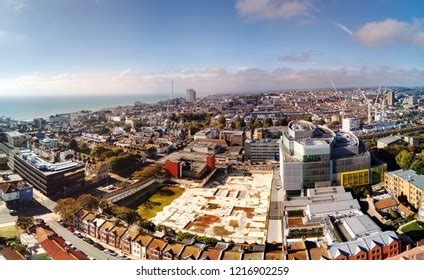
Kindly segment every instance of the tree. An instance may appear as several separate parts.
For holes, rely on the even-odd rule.
[[[79,196],[77,200],[77,203],[79,207],[89,210],[95,210],[97,209],[99,205],[99,201],[96,198],[89,194],[84,194],[80,196]]]
[[[69,143],[68,147],[70,148],[68,149],[71,149],[77,152],[79,151],[78,146],[78,142],[74,139],[72,139]]]
[[[140,227],[152,232],[154,232],[156,228],[155,224],[152,222],[148,220],[144,219],[140,219],[139,221],[139,225]]]
[[[180,232],[176,234],[175,239],[177,241],[182,241],[187,239],[191,239],[195,236],[193,234],[186,232]]]
[[[408,169],[412,163],[414,159],[414,153],[406,151],[407,150],[402,150],[396,157],[396,161],[400,168],[405,169],[403,170]]]
[[[239,116],[238,115],[235,121],[235,128],[240,130],[241,129],[245,127],[246,125],[245,121]]]
[[[216,127],[220,129],[221,129],[225,128],[226,124],[226,120],[225,117],[221,116],[220,115],[216,121]]]
[[[87,144],[88,143],[82,142],[79,147],[79,151],[83,153],[89,154],[90,152],[90,150]]]
[[[139,180],[142,181],[146,180],[154,176],[158,177],[163,175],[164,171],[162,164],[158,163],[157,164],[145,167],[144,169],[134,172],[133,175],[134,178]]]
[[[34,217],[30,216],[18,216],[15,226],[18,228],[19,228],[26,232],[28,231],[28,229],[34,225],[35,221]]]
[[[264,121],[264,127],[267,127],[265,128],[273,126],[273,122],[271,118],[266,118]]]
[[[150,146],[147,150],[146,148],[146,153],[148,158],[153,159],[155,159],[157,155],[158,150],[157,149],[155,146]]]
[[[253,123],[252,128],[258,128],[263,127],[263,125],[261,121],[262,120],[255,118],[257,119],[254,119]]]
[[[281,118],[276,121],[275,126],[287,126],[288,124],[288,122],[287,118],[283,117],[285,118]]]
[[[318,125],[322,125],[326,124],[326,121],[323,119],[319,119],[317,122]]]
[[[109,159],[109,161],[110,167],[112,172],[117,173],[121,173],[125,171],[132,171],[136,169],[139,163],[136,156],[132,154],[127,154],[123,155],[115,156]]]
[[[138,221],[140,217],[139,216],[136,211],[132,209],[128,209],[128,211],[122,213],[122,214],[116,216],[119,218],[123,220],[129,224],[133,224]]]
[[[60,215],[62,219],[66,222],[71,222],[76,211],[80,208],[77,202],[74,198],[64,198],[66,199],[61,199],[59,200],[54,208],[55,213]]]
[[[416,157],[412,164],[410,165],[410,169],[414,170],[417,174],[422,175],[424,175],[424,164],[423,160],[417,157]]]

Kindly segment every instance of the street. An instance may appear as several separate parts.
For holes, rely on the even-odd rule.
[[[117,258],[109,255],[101,251],[77,237],[67,229],[63,227],[58,223],[54,220],[50,220],[45,223],[55,232],[60,236],[67,241],[71,242],[76,248],[83,252],[87,255],[96,259],[97,260],[117,260]]]

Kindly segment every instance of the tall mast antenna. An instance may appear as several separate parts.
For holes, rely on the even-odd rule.
[[[173,100],[174,96],[174,91],[173,84],[173,80],[171,80],[171,97]]]

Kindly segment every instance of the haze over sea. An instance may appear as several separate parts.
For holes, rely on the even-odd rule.
[[[83,110],[96,110],[104,108],[109,108],[117,106],[133,105],[136,100],[145,103],[154,103],[159,101],[168,99],[170,95],[160,94],[155,95],[130,95],[78,96],[45,96],[41,97],[27,96],[0,96],[0,116],[5,116],[10,117],[16,120],[30,120],[41,117],[47,118],[51,115],[63,113],[68,113]]]

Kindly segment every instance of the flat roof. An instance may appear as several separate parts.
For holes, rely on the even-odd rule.
[[[39,156],[28,150],[20,153],[18,155],[20,158],[29,164],[33,167],[46,174],[52,174],[58,172],[60,172],[72,169],[76,167],[82,166],[82,164],[78,162],[70,161],[63,162],[57,163],[50,163],[40,158]]]
[[[352,200],[337,201],[322,203],[316,203],[308,205],[311,215],[316,215],[329,213],[333,213],[337,214],[337,212],[342,212],[355,210],[359,210],[360,206],[357,200],[355,199],[350,199]]]
[[[388,137],[381,138],[376,141],[382,143],[386,144],[390,144],[396,142],[396,141],[401,140],[401,138],[397,136],[386,136]]]
[[[413,170],[410,169],[406,170],[399,170],[388,172],[386,173],[390,176],[391,176],[395,175],[398,176],[412,184],[422,190],[424,190],[424,175],[419,175]]]

